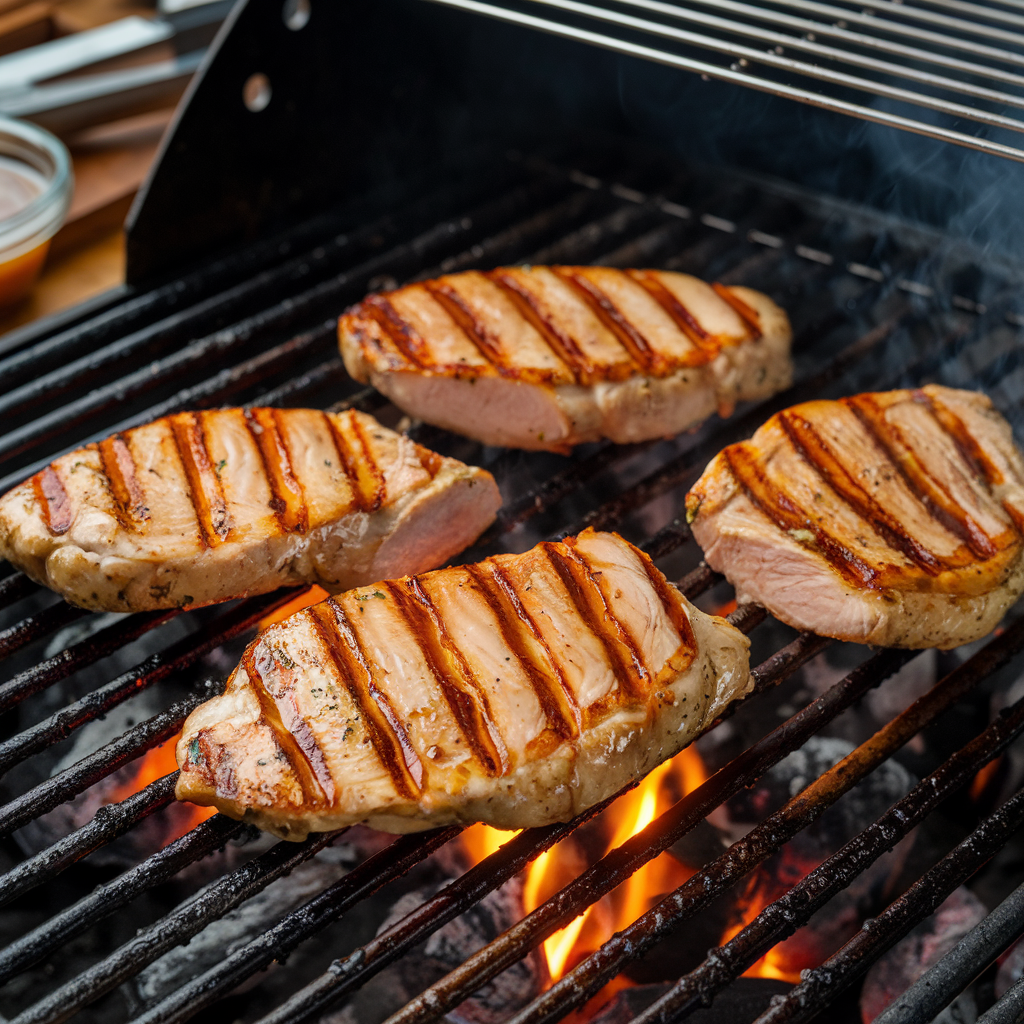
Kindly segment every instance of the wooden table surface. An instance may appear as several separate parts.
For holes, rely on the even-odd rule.
[[[31,295],[13,308],[0,311],[0,334],[77,303],[124,281],[125,250],[122,226],[131,203],[156,154],[160,139],[174,111],[168,109],[136,116],[120,122],[86,130],[64,140],[72,154],[76,186],[69,215],[62,230],[54,237],[44,270]],[[131,14],[153,14],[153,6],[125,0],[65,0],[47,3],[53,22],[53,35],[85,29]],[[29,3],[11,12],[12,16],[34,5]],[[4,17],[5,1],[0,0],[0,21]]]

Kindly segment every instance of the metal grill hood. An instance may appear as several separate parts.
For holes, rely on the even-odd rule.
[[[417,179],[441,179],[476,153],[563,151],[568,140],[582,137],[617,137],[624,145],[663,149],[685,159],[743,167],[954,230],[1013,253],[1024,214],[1016,201],[1024,169],[993,153],[1024,157],[1017,131],[991,126],[1021,113],[1005,103],[978,98],[987,89],[1011,99],[1017,93],[1014,39],[963,38],[959,27],[931,23],[951,15],[934,9],[940,0],[921,0],[896,36],[884,28],[885,19],[852,5],[847,26],[831,7],[768,0],[744,16],[744,37],[702,22],[702,7],[678,4],[553,5],[516,1],[452,6],[457,0],[349,0],[313,5],[309,22],[300,30],[289,28],[279,4],[239,1],[192,86],[128,222],[128,280],[135,285],[263,237],[299,218],[343,203],[359,223],[387,210]],[[793,51],[794,59],[814,72],[783,75],[768,67],[763,76],[746,58],[735,59],[740,41],[772,57],[778,47],[769,33],[785,28],[808,47],[818,38],[811,32],[774,24],[782,16],[819,19],[836,51],[858,60],[866,55],[905,69],[915,80],[851,67],[843,59]],[[620,23],[623,17],[696,32],[717,41],[719,53],[642,32]],[[938,63],[853,44],[841,35],[852,27],[883,45],[931,54]],[[243,90],[252,75],[265,75],[270,101],[258,111],[243,103]],[[972,3],[969,16],[985,32],[1007,14]],[[877,93],[821,78],[856,71]],[[1006,61],[961,50],[967,44],[1006,50]],[[909,87],[929,107],[893,99],[891,89]],[[865,124],[835,112],[850,107],[887,124]],[[728,82],[695,73],[712,57]],[[929,74],[955,80],[959,92],[930,86]],[[770,93],[789,88],[787,95],[831,109],[814,109]],[[684,21],[663,12],[654,23],[649,6],[688,14]],[[563,27],[563,36],[536,28],[537,22]],[[983,145],[989,153],[975,152],[950,142]],[[576,6],[620,21],[579,15]],[[597,36],[619,46],[619,53],[593,41]],[[960,68],[961,63],[990,69],[981,74]],[[676,66],[657,63],[657,54],[670,55]],[[911,135],[889,124],[940,137]],[[958,117],[953,102],[970,109]]]

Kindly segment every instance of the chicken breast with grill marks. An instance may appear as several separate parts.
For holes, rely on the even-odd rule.
[[[710,566],[726,575],[736,588],[739,600],[756,600],[789,625],[842,639],[886,646],[946,649],[979,639],[991,631],[1024,588],[1024,459],[1014,443],[1009,425],[983,394],[930,385],[919,390],[902,390],[799,404],[772,417],[749,441],[730,446],[717,455],[687,497],[687,518]]]
[[[0,554],[38,582],[60,592],[69,602],[89,609],[125,612],[202,605],[268,592],[287,584],[315,583],[334,593],[384,576],[433,568],[467,546],[490,524],[502,500],[490,473],[437,455],[358,412],[328,413],[313,410],[257,408],[178,413],[59,457],[46,469],[0,498]]]
[[[715,413],[729,414],[738,401],[767,397],[789,385],[791,329],[785,313],[766,296],[748,288],[708,284],[686,274],[649,270],[622,270],[604,267],[534,266],[454,274],[369,297],[340,317],[340,346],[347,369],[355,379],[372,384],[410,415],[490,444],[565,452],[578,443],[605,438],[621,443],[674,435]]]
[[[360,821],[391,832],[409,832],[452,823],[485,822],[506,830],[568,820],[677,753],[704,729],[729,702],[750,690],[748,640],[725,620],[699,612],[662,576],[647,556],[615,534],[587,531],[562,543],[544,543],[523,554],[494,556],[483,562],[370,585],[305,609],[265,631],[248,649],[222,695],[203,704],[186,721],[178,747],[178,798],[212,806],[292,840]]]

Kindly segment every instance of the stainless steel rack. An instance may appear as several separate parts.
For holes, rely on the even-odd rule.
[[[746,87],[1017,161],[1024,161],[1024,119],[1024,7],[1012,0],[983,4],[959,0],[936,0],[821,3],[816,0],[688,0],[687,4],[648,0],[528,0],[524,3],[474,0],[431,0],[442,5]],[[539,15],[528,12],[533,5],[542,9]]]

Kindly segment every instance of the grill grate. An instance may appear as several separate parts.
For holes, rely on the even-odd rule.
[[[530,4],[486,3],[479,0],[431,0],[436,3],[754,89],[826,109],[1016,160],[1024,160],[1019,135],[1024,129],[1020,114],[1024,98],[1017,90],[1024,84],[1024,17],[1007,3],[971,3],[958,0],[925,0],[923,5],[883,0],[867,8],[851,1],[846,5],[800,0],[771,0],[771,6],[726,0],[692,0],[687,6],[652,0],[613,0],[599,5],[569,0],[528,0],[547,9],[543,18],[519,9]],[[998,138],[968,132],[976,124],[1003,132]],[[928,111],[941,115],[941,122],[926,117]]]
[[[49,337],[32,339],[7,359],[22,374],[59,365],[7,405],[0,463],[7,487],[47,462],[57,450],[180,408],[229,401],[327,405],[338,399],[396,421],[398,413],[372,390],[357,390],[344,375],[327,315],[372,285],[499,262],[552,260],[653,264],[762,288],[792,311],[798,382],[785,394],[671,441],[588,446],[573,458],[490,450],[419,424],[410,428],[418,441],[489,466],[509,499],[496,524],[465,560],[593,525],[621,529],[654,556],[694,600],[721,583],[694,551],[686,524],[674,516],[679,497],[721,445],[747,435],[773,410],[807,397],[927,381],[985,387],[1016,428],[1021,428],[1024,357],[1014,299],[1018,270],[984,264],[940,238],[763,182],[652,164],[621,165],[598,153],[582,172],[518,158],[492,176],[433,197],[392,221],[301,252],[287,245],[280,264],[260,271],[266,309],[253,309],[254,291],[234,285],[168,315],[165,300],[139,295]],[[295,596],[295,591],[240,601],[224,609],[132,616],[113,622],[69,610],[15,574],[0,582],[0,652],[11,672],[0,688],[7,802],[0,806],[0,835],[8,836],[175,734],[187,714],[209,695],[196,674],[198,661]],[[870,655],[825,693],[751,745],[697,789],[395,1015],[389,1024],[420,1024],[437,1019],[695,827],[715,808],[801,745],[917,655],[884,650]],[[1024,648],[1024,619],[1017,620],[855,752],[514,1017],[517,1024],[556,1020],[781,846],[861,779]],[[1016,705],[818,871],[778,901],[648,1011],[643,1024],[679,1019],[721,988],[1024,731],[1024,706]],[[59,979],[16,1018],[17,1024],[61,1021],[92,1005],[142,969],[334,842],[340,833],[274,846],[223,876],[74,977]],[[269,929],[135,1018],[148,1024],[189,1020],[453,839],[457,829],[399,838]],[[262,1024],[313,1020],[601,811],[597,807],[570,824],[528,830],[271,1011]],[[0,981],[13,979],[241,832],[242,826],[217,816],[49,918],[0,951]],[[991,855],[1020,824],[1024,805],[1016,796],[885,913],[852,951],[840,951],[770,1018],[803,1019],[835,997],[823,978],[850,980]],[[173,774],[98,812],[93,820],[0,876],[0,904],[9,905],[126,833],[172,800]],[[30,771],[38,757],[142,692],[162,694],[164,709],[48,777]],[[760,662],[750,706],[835,642],[803,633]],[[36,703],[134,641],[152,652],[102,685],[40,712]],[[37,656],[45,638],[76,625],[92,632],[49,658]],[[765,611],[741,605],[731,620],[756,639]],[[106,340],[93,356],[82,339]],[[65,403],[43,419],[31,412]]]

